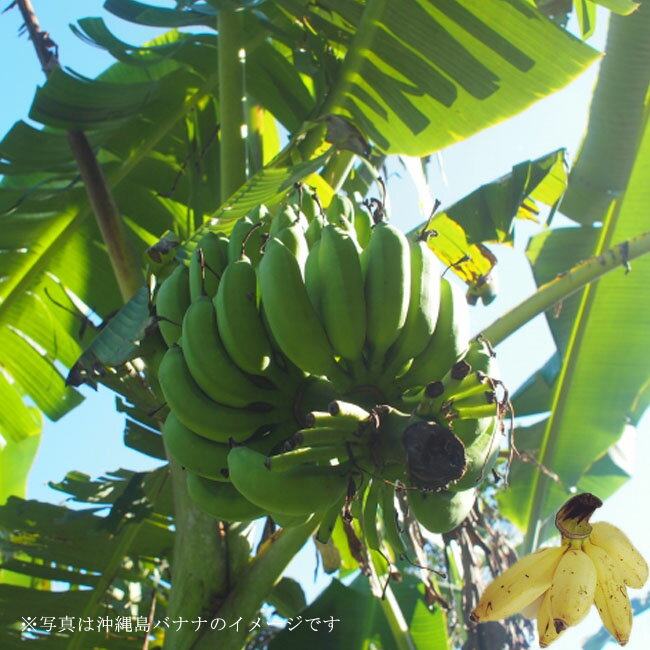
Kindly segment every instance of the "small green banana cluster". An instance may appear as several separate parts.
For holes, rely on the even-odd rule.
[[[384,541],[398,557],[407,552],[396,510],[395,487],[400,488],[413,515],[431,532],[446,532],[461,523],[474,504],[477,486],[484,480],[497,459],[503,405],[492,352],[486,342],[469,342],[468,309],[463,293],[441,275],[439,263],[424,240],[409,241],[397,228],[336,195],[325,212],[314,197],[303,192],[296,203],[285,205],[273,217],[260,208],[255,221],[247,216],[236,222],[230,235],[207,233],[196,244],[187,262],[178,264],[156,290],[155,305],[160,331],[168,347],[158,369],[158,380],[169,411],[162,434],[169,454],[186,469],[188,493],[202,509],[218,518],[233,521],[269,516],[282,526],[296,525],[315,512],[322,518],[318,538],[326,542],[341,511],[357,512],[368,547],[378,550]],[[375,524],[381,513],[383,541]]]
[[[571,537],[563,536],[561,546],[544,548],[522,558],[495,579],[485,590],[471,616],[475,622],[499,620],[520,612],[528,618],[536,618],[540,647],[545,648],[560,636],[568,627],[576,625],[585,618],[593,604],[598,610],[604,625],[621,646],[629,641],[633,621],[627,587],[642,588],[648,577],[648,565],[624,533],[614,525],[606,522],[587,524],[583,515],[581,525],[586,526],[585,533]],[[575,509],[565,505],[560,513]],[[560,524],[558,528],[567,532]]]

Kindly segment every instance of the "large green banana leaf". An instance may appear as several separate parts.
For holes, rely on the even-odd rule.
[[[551,514],[573,487],[594,490],[604,499],[620,486],[625,470],[615,468],[607,452],[619,439],[626,426],[639,417],[650,377],[650,349],[646,343],[650,324],[650,260],[641,258],[628,270],[611,273],[563,304],[558,315],[548,317],[562,363],[551,363],[515,396],[515,406],[522,403],[524,415],[552,411],[544,423],[520,433],[518,447],[533,452],[536,460],[558,477],[559,483],[531,467],[513,476],[512,489],[501,495],[500,502],[505,514],[528,532],[527,545],[532,545],[538,520]],[[592,106],[589,127],[581,153],[570,177],[568,194],[561,208],[583,225],[578,228],[561,228],[542,235],[531,242],[529,253],[538,284],[571,266],[571,260],[600,254],[607,249],[647,230],[647,206],[650,199],[650,133],[647,90],[650,77],[650,52],[646,46],[650,35],[650,7],[646,5],[628,17],[612,16],[607,51]]]
[[[140,49],[116,39],[98,18],[81,21],[77,31],[121,60],[94,81],[57,69],[37,92],[29,116],[47,127],[41,131],[20,121],[0,143],[0,162],[5,178],[0,189],[0,278],[0,341],[3,350],[12,350],[3,365],[13,382],[0,383],[3,411],[14,414],[7,435],[19,440],[33,428],[20,396],[27,395],[49,418],[56,419],[80,402],[81,396],[62,381],[94,330],[80,312],[107,317],[121,302],[103,244],[69,152],[65,128],[86,130],[128,229],[132,245],[140,252],[170,229],[185,238],[219,207],[218,89],[215,35],[169,32]],[[556,27],[522,1],[473,3],[407,2],[397,15],[388,2],[333,2],[319,7],[281,0],[262,3],[246,14],[247,86],[252,96],[292,132],[299,128],[324,101],[329,110],[350,114],[362,127],[371,121],[380,125],[381,135],[368,131],[378,145],[390,151],[431,150],[497,122],[565,84],[589,64],[597,53]],[[215,13],[204,6],[177,10],[158,10],[126,0],[112,0],[106,8],[136,21],[169,25],[214,25]],[[307,11],[323,31],[316,39],[303,15]],[[311,61],[295,45],[303,41],[310,46]],[[393,46],[400,55],[385,63]],[[292,173],[286,173],[275,187],[280,189]],[[349,50],[343,67],[333,53],[343,56]],[[426,40],[427,29],[439,36]]]

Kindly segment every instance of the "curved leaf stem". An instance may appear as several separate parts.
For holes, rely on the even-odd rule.
[[[534,293],[514,308],[485,328],[480,334],[495,346],[500,343],[537,315],[547,310],[595,280],[621,266],[625,266],[631,261],[650,252],[650,230],[632,239],[621,242],[598,255],[580,263],[565,272],[560,274],[553,280],[542,286]]]

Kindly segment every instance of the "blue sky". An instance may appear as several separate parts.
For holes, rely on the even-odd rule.
[[[482,184],[507,173],[514,164],[540,156],[561,147],[567,147],[570,159],[576,154],[585,126],[589,100],[597,70],[596,65],[568,88],[540,102],[522,114],[443,151],[441,155],[444,177],[436,161],[432,167],[431,191],[445,206]],[[68,470],[79,470],[95,476],[120,467],[140,470],[155,466],[155,461],[123,447],[122,442],[123,418],[114,411],[114,399],[107,391],[88,392],[85,403],[58,423],[46,423],[42,445],[29,480],[28,497],[57,502],[64,496],[47,487],[47,481],[61,479]],[[102,10],[100,0],[32,0],[42,25],[59,45],[61,63],[92,77],[112,61],[108,55],[82,42],[71,33],[68,25],[82,16],[103,16],[112,30],[127,42],[139,43],[156,34],[156,30],[132,26],[113,18]],[[0,17],[0,86],[9,90],[0,104],[0,131],[6,132],[15,120],[26,117],[35,87],[44,80],[30,43],[25,36],[18,38],[19,13],[14,9]],[[490,308],[478,307],[472,311],[473,327],[476,332],[535,290],[532,276],[523,255],[527,237],[533,232],[529,224],[519,224],[514,248],[496,247],[502,291]],[[513,390],[551,355],[553,348],[545,321],[540,317],[499,346],[497,353],[506,384]],[[650,473],[637,471],[633,479],[612,498],[595,518],[608,520],[626,530],[645,555],[650,559],[650,527],[646,517],[639,516],[637,495],[650,495]],[[412,188],[407,181],[394,176],[389,181],[393,221],[407,231],[422,221]],[[580,641],[599,627],[597,616],[593,612],[587,621],[566,633],[553,647],[562,650],[579,647]],[[637,470],[642,469],[650,458],[650,419],[646,416],[639,427],[637,445]],[[650,615],[646,614],[635,620],[635,629],[628,649],[645,650],[650,632]],[[312,549],[306,549],[291,571],[295,575],[311,575]],[[606,24],[606,11],[600,11],[598,32],[591,43],[602,49]],[[302,579],[309,595],[315,595],[323,580],[316,585]]]

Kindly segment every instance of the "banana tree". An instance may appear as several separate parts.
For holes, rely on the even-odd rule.
[[[326,205],[338,189],[365,194],[377,175],[371,165],[393,154],[425,156],[515,114],[569,82],[597,58],[597,53],[558,27],[529,0],[453,3],[417,0],[397,4],[379,0],[310,2],[306,0],[178,2],[175,8],[159,8],[128,0],[108,0],[104,8],[127,21],[171,29],[142,47],[126,44],[109,31],[102,18],[82,18],[74,28],[78,35],[113,54],[117,62],[92,81],[60,68],[32,13],[24,14],[48,77],[36,94],[29,114],[43,129],[19,121],[0,143],[4,178],[0,198],[4,223],[0,315],[4,350],[2,435],[12,441],[0,455],[8,476],[19,485],[30,462],[20,445],[38,434],[40,414],[22,401],[27,395],[48,418],[57,420],[81,401],[74,384],[102,382],[119,394],[118,408],[126,414],[125,444],[164,460],[156,374],[161,346],[144,281],[146,272],[164,273],[165,263],[186,245],[190,250],[206,231],[230,233],[237,219],[264,204],[272,207],[286,198],[298,181],[313,185]],[[563,204],[582,232],[548,231],[530,249],[540,285],[570,268],[565,243],[570,237],[576,259],[595,258],[560,278],[483,333],[496,344],[537,313],[566,298],[561,323],[552,322],[559,350],[552,379],[546,371],[515,397],[516,414],[553,410],[549,420],[532,431],[521,450],[541,449],[536,462],[513,466],[511,484],[528,488],[499,493],[501,511],[528,532],[528,544],[533,545],[539,524],[574,483],[608,495],[620,484],[620,474],[606,453],[620,434],[630,404],[641,414],[647,359],[622,341],[616,359],[627,352],[625,381],[593,417],[601,432],[591,445],[568,434],[593,401],[588,394],[570,399],[576,413],[565,413],[568,391],[591,387],[590,346],[614,345],[613,331],[644,335],[624,318],[592,333],[592,314],[605,310],[611,295],[625,295],[626,304],[638,302],[648,260],[635,261],[632,282],[611,273],[571,307],[569,293],[650,249],[639,222],[644,197],[647,64],[632,75],[625,59],[640,60],[648,13],[644,8],[613,22],[608,52],[592,112],[593,122]],[[90,629],[21,635],[15,626],[24,603],[39,593],[38,612],[66,611],[88,619],[109,608],[157,619],[253,619],[264,600],[292,617],[305,605],[281,572],[318,527],[315,519],[275,534],[252,558],[249,526],[218,523],[197,508],[187,494],[181,468],[172,459],[167,470],[94,482],[73,473],[59,487],[82,502],[112,505],[107,522],[87,512],[81,526],[52,535],[48,528],[75,517],[11,498],[0,513],[6,543],[1,598],[15,604],[3,611],[7,646],[40,641],[65,647],[140,647],[145,628],[127,638],[97,635]],[[517,166],[509,176],[483,188],[433,218],[426,226],[440,233],[430,245],[470,286],[470,292],[482,296],[494,261],[483,242],[510,240],[513,220],[539,201],[555,207],[566,183],[561,153]],[[410,578],[381,602],[370,599],[365,577],[351,589],[338,584],[322,597],[340,606],[346,603],[371,621],[380,608],[376,629],[360,628],[339,645],[357,647],[375,633],[387,647],[432,647],[435,638],[448,645],[444,609],[426,610],[416,581]],[[244,625],[223,629],[184,626],[164,632],[165,648],[242,647],[251,631]],[[631,89],[624,138],[600,132],[596,122],[620,111],[621,94],[605,87],[623,68]],[[100,540],[102,552],[92,559],[60,541],[72,535],[90,546]],[[92,587],[51,599],[50,580]],[[343,574],[355,565],[340,532],[335,538]],[[457,586],[470,575],[448,555]],[[118,592],[140,585],[140,597],[123,601]],[[437,587],[425,582],[424,595],[433,604]],[[600,367],[597,375],[601,384],[614,369]],[[599,192],[580,193],[580,184],[597,185]],[[635,7],[623,2],[610,8],[626,13]],[[106,320],[99,333],[91,314]],[[610,173],[617,155],[626,162]],[[416,627],[425,626],[428,635],[414,636]],[[20,494],[11,482],[5,493]],[[548,481],[549,468],[560,480]]]

